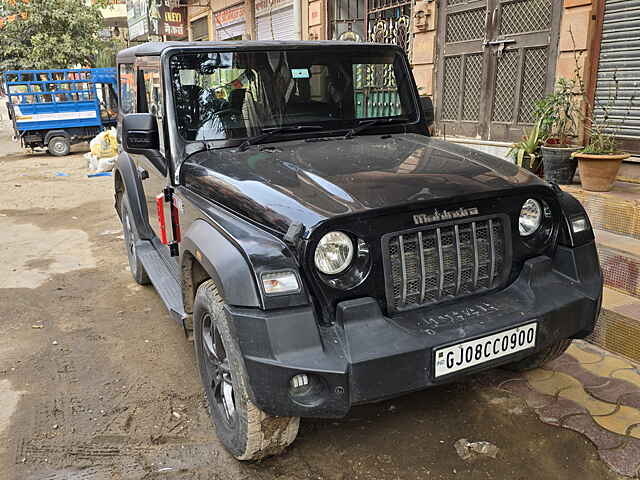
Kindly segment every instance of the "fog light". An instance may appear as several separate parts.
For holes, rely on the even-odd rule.
[[[309,384],[309,379],[307,375],[305,374],[299,374],[291,378],[290,384],[293,389],[296,389],[305,386]]]
[[[327,394],[327,389],[325,383],[321,377],[308,374],[302,373],[294,376],[290,379],[289,386],[289,395],[291,400],[300,405],[307,407],[312,407],[317,406],[323,403]]]
[[[584,217],[579,217],[577,218],[576,218],[571,221],[572,229],[574,233],[579,233],[585,231],[589,229],[589,224],[586,218]]]

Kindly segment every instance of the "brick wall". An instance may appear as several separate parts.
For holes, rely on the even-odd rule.
[[[434,61],[436,56],[437,10],[436,2],[432,0],[417,1],[414,7],[413,31],[414,35],[412,50],[412,60],[413,72],[421,95],[432,95],[434,87],[435,77]],[[418,24],[424,25],[421,28]]]

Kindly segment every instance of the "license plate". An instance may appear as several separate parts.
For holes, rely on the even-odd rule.
[[[484,337],[435,350],[435,378],[459,371],[515,353],[535,346],[536,341],[537,323],[529,324]]]

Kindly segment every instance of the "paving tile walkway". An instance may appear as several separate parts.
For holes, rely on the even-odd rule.
[[[631,362],[583,341],[574,341],[565,354],[542,368],[504,380],[499,384],[500,388],[522,397],[543,422],[579,432],[584,435],[595,445],[602,460],[616,473],[633,478],[640,478],[640,368]]]

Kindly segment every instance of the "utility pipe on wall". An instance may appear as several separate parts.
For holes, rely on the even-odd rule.
[[[293,10],[294,22],[295,34],[296,40],[302,40],[302,15],[301,4],[302,0],[293,0]]]

